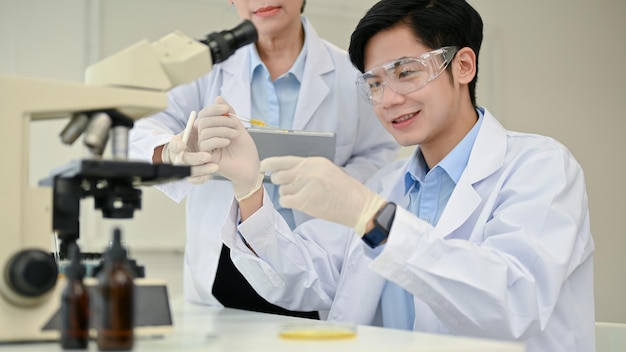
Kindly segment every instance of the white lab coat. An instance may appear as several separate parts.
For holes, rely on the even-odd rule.
[[[579,165],[565,147],[550,138],[506,131],[487,110],[467,165],[435,228],[405,210],[409,200],[404,193],[404,176],[408,162],[398,161],[380,171],[368,184],[387,199],[399,205],[387,244],[379,256],[373,260],[366,254],[367,246],[347,228],[318,219],[307,222],[292,232],[278,221],[266,197],[262,208],[239,226],[240,232],[260,257],[253,256],[236,234],[237,205],[233,201],[229,220],[222,229],[222,239],[230,248],[233,262],[257,291],[268,300],[289,309],[314,310],[330,309],[328,319],[363,324],[380,325],[379,301],[386,280],[392,280],[414,295],[415,311],[414,330],[439,333],[521,341],[527,342],[528,351],[594,351],[593,241],[590,232],[587,198],[583,173]]]
[[[337,143],[334,163],[344,167],[349,174],[363,181],[367,180],[381,167],[396,158],[398,148],[394,140],[379,124],[371,106],[359,96],[354,82],[358,71],[351,64],[346,52],[319,38],[311,25],[303,18],[306,34],[307,54],[303,77],[293,123],[293,130],[336,131]],[[221,94],[240,116],[251,116],[251,101],[249,60],[249,47],[243,47],[222,63],[215,65],[210,73],[192,83],[172,90],[169,95],[169,105],[166,110],[151,117],[138,120],[130,134],[130,158],[151,161],[154,147],[167,143],[171,137],[184,129],[188,115],[193,110],[199,111],[206,106],[213,104],[216,96]],[[187,194],[187,233],[184,268],[184,290],[186,299],[193,302],[221,306],[211,292],[222,244],[218,231],[227,216],[233,193],[231,182],[222,180],[213,180],[196,187],[184,180],[159,186],[172,200],[181,201]],[[295,212],[294,217],[297,225],[310,218],[304,214]],[[184,234],[171,234],[178,237]]]

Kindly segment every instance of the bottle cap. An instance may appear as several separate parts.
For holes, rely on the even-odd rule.
[[[124,262],[127,258],[127,253],[126,249],[122,246],[121,235],[121,231],[119,228],[115,228],[113,232],[113,240],[111,245],[107,252],[108,261],[113,262]]]
[[[81,263],[81,255],[79,247],[76,243],[70,243],[69,248],[69,253],[70,265],[66,267],[65,272],[66,277],[70,280],[78,280],[82,279],[85,275],[85,267]]]

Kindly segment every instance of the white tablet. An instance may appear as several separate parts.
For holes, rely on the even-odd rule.
[[[249,133],[255,142],[259,155],[260,160],[274,156],[298,156],[302,157],[319,156],[327,158],[332,161],[334,160],[336,145],[336,134],[332,132],[303,131],[276,129],[254,128],[248,128]],[[270,182],[269,176],[265,176],[264,182]]]
[[[254,128],[248,128],[249,133],[255,142],[259,155],[260,160],[273,156],[285,156],[289,155],[305,157],[314,156],[320,156],[325,157],[332,161],[334,160],[336,145],[336,135],[334,132],[314,131],[307,131],[276,129]]]
[[[290,130],[271,128],[255,127],[253,128],[246,128],[256,144],[260,160],[274,156],[299,156],[303,157],[320,156],[327,158],[334,162],[336,143],[336,135],[334,132]],[[214,175],[214,179],[224,179],[221,175]],[[265,176],[264,182],[270,182],[269,176]]]

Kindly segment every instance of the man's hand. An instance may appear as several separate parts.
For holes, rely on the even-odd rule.
[[[197,120],[198,132],[198,151],[211,153],[211,162],[218,166],[217,173],[230,180],[233,184],[235,195],[238,201],[248,198],[252,194],[261,187],[263,176],[259,171],[259,158],[255,143],[245,128],[237,118],[226,116],[234,111],[223,98],[217,97],[214,105],[207,107],[199,112]]]
[[[325,158],[319,157],[312,157],[306,158],[290,156],[265,158],[260,165],[260,171],[265,172],[271,172],[271,182],[279,186],[280,203],[283,207],[296,209],[304,212],[312,216],[352,227],[359,236],[363,236],[367,224],[386,201],[380,196],[349,175],[341,168]]]

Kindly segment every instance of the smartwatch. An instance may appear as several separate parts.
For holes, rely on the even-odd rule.
[[[388,238],[389,232],[393,222],[395,216],[396,208],[396,204],[392,202],[388,202],[385,206],[378,211],[374,218],[374,228],[370,231],[364,234],[362,239],[366,244],[372,248],[374,248],[378,246]]]

